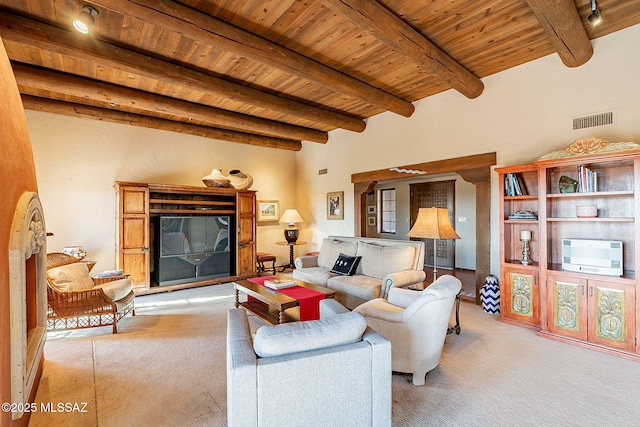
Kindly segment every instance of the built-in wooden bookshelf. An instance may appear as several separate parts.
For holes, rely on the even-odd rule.
[[[640,209],[640,151],[636,149],[540,160],[532,164],[498,168],[500,193],[501,320],[538,330],[543,336],[640,360],[640,317],[640,298],[635,298],[639,287],[635,272],[639,262],[640,225],[635,218]],[[563,258],[562,246],[565,239],[582,239],[622,242],[623,270],[621,277],[562,270]],[[597,217],[577,217],[575,208],[582,205],[596,205]],[[531,232],[531,239],[528,243],[530,263],[522,265],[523,249],[522,234],[525,230]],[[581,172],[592,181],[576,187],[575,192],[559,184],[561,178],[566,182],[580,181]],[[508,186],[515,176],[526,188],[522,195],[514,195],[513,187]],[[518,218],[517,212],[529,212],[529,219]]]

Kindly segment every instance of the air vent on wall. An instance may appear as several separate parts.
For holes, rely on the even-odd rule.
[[[613,123],[613,112],[608,112],[604,113],[596,114],[593,115],[576,118],[573,119],[573,130],[588,128],[611,124]]]

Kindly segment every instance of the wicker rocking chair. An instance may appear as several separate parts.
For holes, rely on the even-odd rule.
[[[134,296],[131,283],[124,275],[102,278],[92,278],[86,269],[86,276],[82,267],[73,267],[76,275],[80,276],[83,286],[72,281],[61,282],[59,277],[56,285],[56,275],[50,273],[59,273],[61,269],[51,270],[58,267],[67,266],[81,261],[65,253],[49,253],[47,257],[47,297],[48,301],[47,318],[47,330],[62,330],[98,327],[112,325],[113,333],[117,333],[116,322],[131,312],[135,317]]]

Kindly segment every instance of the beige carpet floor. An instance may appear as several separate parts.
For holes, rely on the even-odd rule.
[[[83,331],[50,333],[46,344],[43,376],[36,395],[37,405],[67,403],[74,412],[35,412],[28,426],[226,426],[225,351],[226,311],[234,302],[232,285],[225,284],[136,298],[137,316],[124,318],[119,324],[119,334],[111,335],[109,327]],[[393,374],[393,426],[636,426],[640,421],[640,363],[538,337],[533,331],[502,323],[472,304],[462,303],[461,308],[462,335],[448,335],[440,366],[428,374],[426,386],[412,386],[410,375]],[[251,317],[252,328],[260,327],[261,321]],[[295,426],[295,421],[283,419],[282,425]]]

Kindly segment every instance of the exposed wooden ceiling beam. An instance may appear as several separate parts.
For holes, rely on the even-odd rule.
[[[341,128],[357,132],[363,131],[366,125],[363,120],[274,95],[234,83],[200,72],[114,46],[97,40],[81,40],[74,34],[63,29],[0,11],[0,35],[3,39],[31,46],[36,49],[50,50],[66,57],[88,62],[107,68],[112,68],[135,75],[149,78],[182,87],[186,86],[204,92],[211,92],[271,111],[302,118],[318,123],[322,123],[333,128]],[[52,64],[59,68],[63,68],[63,64]],[[33,65],[43,65],[34,62]]]
[[[209,138],[258,146],[296,151],[300,151],[302,146],[301,142],[251,134],[196,125],[117,111],[110,110],[97,107],[69,103],[26,95],[22,95],[23,104],[25,109],[66,115],[75,117],[109,122],[194,135]]]
[[[133,16],[147,22],[162,26],[193,40],[218,47],[222,49],[282,70],[291,74],[328,87],[355,98],[407,117],[411,116],[415,109],[411,103],[286,48],[220,20],[173,1],[159,0],[152,2],[137,0],[91,0],[90,3],[99,8],[107,9],[121,14]]]
[[[593,49],[575,4],[573,0],[526,0],[544,30],[545,34],[565,65],[569,67],[576,67],[585,64],[593,54]]]
[[[324,143],[328,140],[328,133],[232,112],[199,104],[188,102],[125,87],[18,63],[12,64],[15,77],[22,93],[37,96],[43,91],[72,96],[103,103],[105,108],[115,110],[123,108],[141,110],[142,115],[154,116],[168,114],[179,118],[186,123],[192,120],[201,125],[293,140],[303,140]]]
[[[460,174],[469,169],[475,169],[492,166],[496,164],[496,152],[467,156],[449,159],[390,168],[373,171],[351,174],[351,183],[368,183],[376,181],[383,181],[397,179],[405,179],[415,177],[446,173],[454,171]]]
[[[423,66],[426,70],[464,95],[469,98],[475,98],[483,92],[484,86],[480,79],[432,43],[410,26],[380,4],[375,1],[367,0],[326,0],[327,7],[334,8],[347,18],[361,27],[370,31],[380,40]]]

